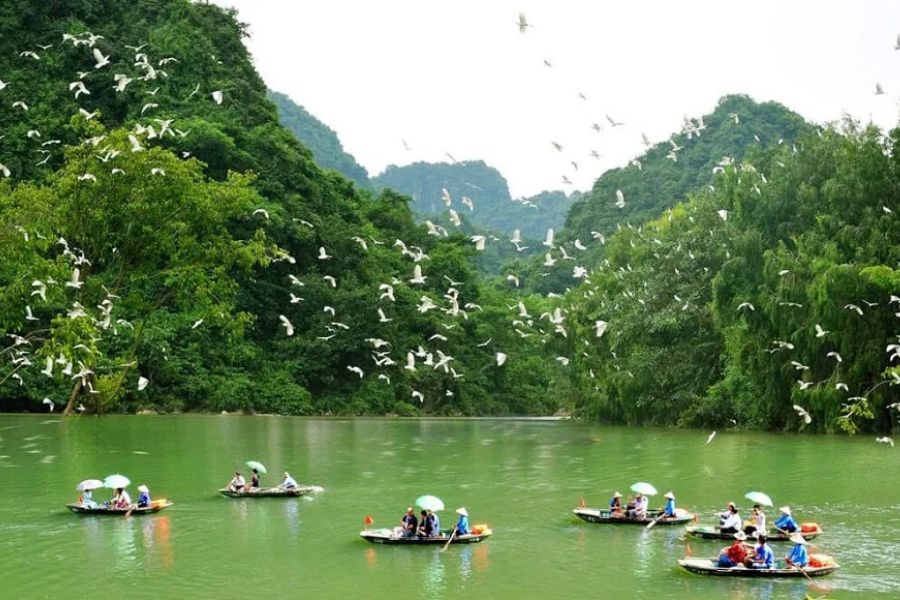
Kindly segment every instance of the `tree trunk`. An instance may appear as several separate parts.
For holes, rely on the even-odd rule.
[[[83,379],[79,378],[76,383],[72,391],[69,399],[65,408],[63,412],[63,416],[69,416],[73,409],[73,405],[79,393],[82,386],[82,380]]]

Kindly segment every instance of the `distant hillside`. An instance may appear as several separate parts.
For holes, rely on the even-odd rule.
[[[739,162],[748,150],[757,146],[771,146],[780,142],[791,145],[802,133],[811,131],[811,126],[799,115],[778,103],[772,102],[757,103],[746,95],[730,95],[722,98],[713,112],[693,122],[700,131],[675,133],[667,140],[650,147],[638,160],[640,167],[635,164],[607,171],[595,183],[591,192],[573,205],[566,221],[568,239],[589,239],[591,230],[607,234],[615,230],[617,224],[627,222],[636,225],[658,217],[664,210],[685,199],[687,194],[711,183],[714,169],[724,156]],[[622,190],[625,202],[623,209],[616,206],[616,190]]]
[[[345,151],[336,133],[326,125],[283,93],[269,90],[268,97],[276,106],[280,123],[297,137],[313,154],[315,161],[320,167],[337,171],[361,187],[369,187],[369,177],[365,168],[358,164],[353,156]]]
[[[558,191],[542,193],[530,198],[512,200],[507,182],[500,172],[481,161],[466,161],[454,164],[417,162],[406,166],[389,165],[383,173],[372,179],[375,188],[388,188],[413,197],[412,210],[420,216],[432,216],[441,214],[448,209],[442,198],[444,188],[449,192],[453,204],[449,206],[461,214],[466,214],[474,225],[508,234],[519,228],[523,237],[535,238],[543,235],[548,227],[559,228],[564,221],[567,211],[577,197]],[[474,212],[461,203],[464,196],[471,199],[475,207]]]

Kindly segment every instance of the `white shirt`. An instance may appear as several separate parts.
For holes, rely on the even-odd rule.
[[[289,489],[292,488],[296,488],[298,485],[296,481],[291,477],[287,476],[281,484],[281,487]]]
[[[764,513],[759,512],[754,516],[754,520],[756,527],[756,529],[761,532],[766,532],[766,517]]]
[[[733,528],[736,530],[741,530],[743,524],[741,519],[739,513],[731,513],[722,525],[722,529]]]
[[[646,496],[642,496],[636,503],[636,508],[635,506],[636,513],[640,516],[646,516],[647,511],[649,506],[649,498]]]

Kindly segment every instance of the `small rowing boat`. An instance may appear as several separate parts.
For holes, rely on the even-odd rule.
[[[71,511],[78,514],[99,515],[124,515],[127,513],[133,515],[138,515],[154,513],[158,512],[173,505],[174,503],[165,499],[153,500],[150,506],[146,507],[120,508],[115,508],[105,507],[101,505],[90,506],[79,503],[71,503],[66,505]]]
[[[685,531],[690,535],[702,539],[734,540],[734,533],[722,533],[719,527],[715,526],[688,526]],[[767,535],[768,542],[778,542],[789,541],[790,534],[772,528]],[[812,540],[820,535],[824,532],[820,527],[816,526],[815,530],[799,531],[805,540]]]
[[[828,575],[838,569],[840,565],[833,563],[816,567],[809,566],[802,568],[782,566],[777,566],[784,563],[780,561],[776,562],[775,568],[767,569],[748,568],[742,565],[726,568],[717,566],[717,559],[703,558],[686,558],[678,560],[678,564],[683,568],[693,573],[705,575],[743,577],[794,578],[798,578],[806,576],[813,577]]]
[[[651,510],[647,512],[646,518],[627,517],[622,513],[614,515],[609,509],[582,508],[575,508],[572,513],[586,521],[596,523],[646,525],[655,522],[657,526],[674,525],[682,525],[690,522],[695,518],[694,514],[682,509],[676,509],[676,517],[660,517],[662,510]]]
[[[493,534],[492,529],[485,527],[479,528],[477,534],[473,526],[473,532],[465,535],[454,535],[450,542],[451,531],[442,532],[439,536],[429,537],[421,537],[417,536],[407,537],[397,534],[395,530],[386,528],[360,531],[360,537],[371,543],[382,544],[392,544],[397,545],[401,544],[418,545],[443,545],[448,543],[457,544],[479,543]]]
[[[267,488],[254,488],[249,491],[245,489],[236,491],[229,488],[223,488],[219,490],[219,493],[226,497],[235,498],[259,498],[282,497],[298,497],[303,496],[320,489],[316,486],[305,485],[294,488],[271,487]]]

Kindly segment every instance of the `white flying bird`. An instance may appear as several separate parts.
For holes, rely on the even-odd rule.
[[[144,390],[149,385],[149,381],[146,377],[140,376],[138,380],[137,388],[139,392],[140,391]]]
[[[104,56],[97,48],[93,48],[93,56],[96,62],[94,66],[95,69],[99,69],[109,64],[109,56]]]
[[[803,420],[806,425],[810,424],[812,419],[811,415],[802,407],[794,403],[793,408]]]
[[[287,336],[292,336],[294,333],[294,328],[291,322],[283,315],[279,315],[279,318],[283,327],[284,327]]]
[[[507,355],[506,354],[501,352],[497,352],[496,355],[496,362],[497,366],[503,366],[507,359]]]
[[[621,209],[625,207],[625,202],[624,195],[621,189],[616,189],[616,201],[615,203],[616,207]]]
[[[221,105],[223,101],[223,93],[220,89],[211,93],[211,96],[213,100],[217,105]]]

